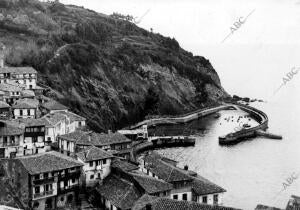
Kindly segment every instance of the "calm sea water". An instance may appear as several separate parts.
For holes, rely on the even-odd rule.
[[[263,138],[257,138],[246,141],[233,146],[220,146],[218,143],[218,137],[231,131],[238,126],[237,117],[247,114],[240,111],[220,111],[221,117],[217,119],[213,115],[184,125],[161,126],[149,131],[153,134],[159,135],[159,133],[193,135],[197,138],[195,147],[181,148],[175,148],[158,150],[161,154],[179,161],[179,166],[188,165],[190,169],[218,184],[227,190],[224,199],[223,205],[247,209],[254,209],[257,204],[262,204],[284,208],[291,194],[300,195],[300,147],[299,104],[299,100],[277,100],[277,102],[255,103],[252,105],[266,112],[269,117],[269,131],[274,133],[283,135],[283,140],[275,140]],[[299,173],[299,178],[287,181],[291,176],[295,177]],[[256,124],[253,120],[249,121],[252,125]]]

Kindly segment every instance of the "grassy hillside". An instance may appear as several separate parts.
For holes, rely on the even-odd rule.
[[[53,88],[47,95],[55,98],[75,112],[87,117],[90,127],[99,131],[104,131],[108,129],[116,129],[143,119],[146,115],[169,114],[179,114],[203,106],[215,103],[228,96],[221,86],[218,75],[208,60],[200,56],[194,56],[189,52],[183,50],[175,39],[156,34],[143,29],[128,21],[121,20],[80,7],[55,3],[42,3],[36,0],[0,0],[0,39],[7,47],[6,66],[32,66],[38,70],[40,82]]]

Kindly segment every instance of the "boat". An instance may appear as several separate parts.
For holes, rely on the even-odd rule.
[[[216,119],[220,117],[221,115],[218,113],[217,112],[214,116],[215,119],[216,117]]]
[[[248,124],[243,124],[243,128],[250,128],[252,126]]]
[[[237,143],[237,138],[232,134],[234,133],[232,133],[222,136],[219,137],[219,144],[232,144]]]

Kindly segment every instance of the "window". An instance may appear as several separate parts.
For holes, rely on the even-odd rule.
[[[91,162],[93,161],[89,162],[89,166],[92,167],[93,167],[93,162]]]
[[[36,187],[35,188],[35,194],[40,193],[40,187],[38,186]]]
[[[203,196],[202,198],[202,202],[205,203],[207,203],[207,196]]]
[[[39,180],[40,179],[40,175],[35,175],[34,178],[35,180]]]
[[[173,195],[173,199],[177,200],[178,199],[178,195]]]
[[[52,184],[49,184],[45,185],[45,191],[48,192],[52,191]]]
[[[27,114],[29,117],[30,113],[30,110],[28,108],[27,110]]]
[[[76,179],[75,181],[75,178],[72,178],[72,183],[75,183]]]
[[[99,172],[98,175],[98,179],[101,179],[101,176]]]
[[[213,196],[213,204],[218,204],[218,194],[217,194]]]
[[[6,145],[7,145],[7,137],[5,137],[7,136],[3,137],[3,144]]]
[[[38,140],[38,138],[36,137],[32,137],[33,144],[34,142],[35,144]]]
[[[91,180],[94,179],[94,175],[90,175],[90,178]]]
[[[185,192],[182,196],[182,200],[187,200],[187,194]]]
[[[78,124],[79,124],[79,127],[81,127],[81,123],[82,124],[80,120]]]
[[[48,177],[48,173],[44,173],[44,179],[47,179]]]
[[[24,115],[23,114],[23,110],[20,110],[20,116]]]
[[[103,164],[106,164],[106,159],[104,159],[103,162]]]
[[[10,136],[11,144],[15,144],[15,136]]]

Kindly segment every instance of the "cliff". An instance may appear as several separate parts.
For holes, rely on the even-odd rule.
[[[221,86],[220,79],[209,61],[201,56],[195,56],[181,48],[178,42],[173,38],[165,37],[156,33],[152,33],[137,26],[129,21],[117,19],[113,16],[105,15],[80,7],[55,3],[42,3],[36,0],[0,0],[0,41],[6,45],[6,66],[33,66],[39,73],[39,82],[52,88],[46,95],[55,98],[75,112],[87,118],[89,126],[98,131],[113,130],[144,119],[146,115],[177,114],[217,103],[228,95]]]

